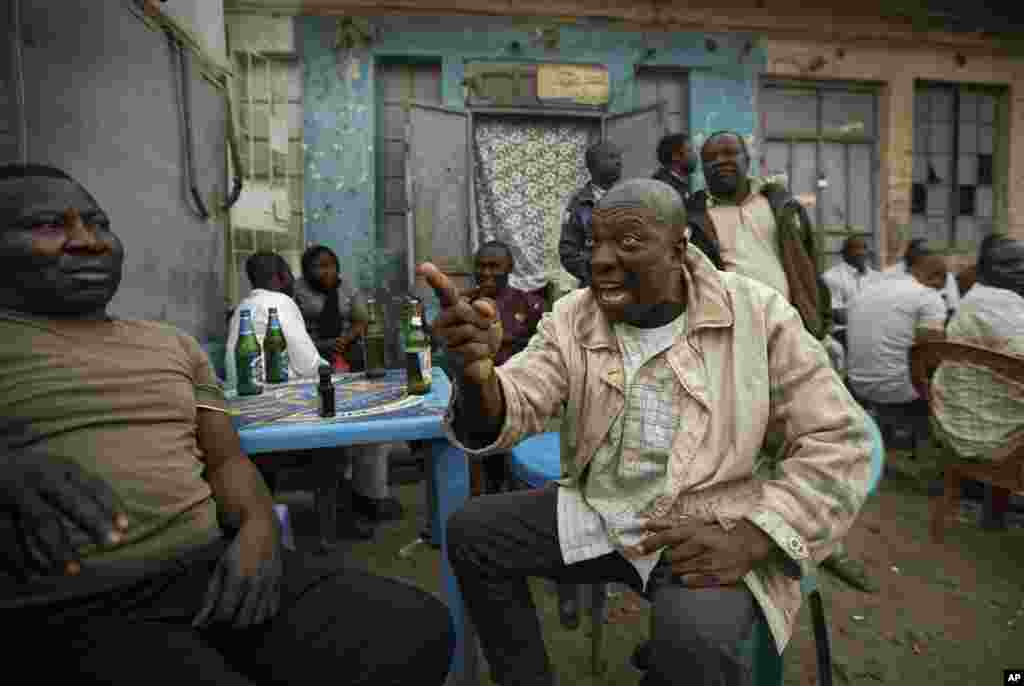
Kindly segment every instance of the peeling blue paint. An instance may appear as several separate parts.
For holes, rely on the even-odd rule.
[[[373,19],[379,37],[370,48],[351,52],[357,70],[334,50],[335,18],[304,16],[295,21],[304,60],[305,223],[306,241],[326,244],[338,253],[344,272],[362,288],[378,287],[404,267],[375,249],[384,242],[376,237],[374,136],[375,132],[373,63],[381,58],[440,61],[442,69],[441,95],[445,106],[459,110],[465,107],[463,83],[466,62],[488,60],[603,64],[608,68],[611,88],[610,114],[635,108],[635,73],[639,66],[680,68],[689,72],[691,130],[699,145],[710,132],[723,128],[737,131],[754,143],[755,122],[754,101],[757,73],[765,67],[765,52],[750,35],[620,31],[597,22],[558,25],[558,48],[548,49],[539,38],[538,28],[553,26],[552,21],[474,17],[394,17]],[[714,38],[715,50],[708,50],[707,38]]]

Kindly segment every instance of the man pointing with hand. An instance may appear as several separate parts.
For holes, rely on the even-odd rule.
[[[676,191],[659,181],[639,179],[617,185],[594,207],[591,285],[560,300],[543,320],[526,350],[498,368],[492,362],[502,337],[494,303],[462,296],[447,277],[429,262],[417,269],[439,296],[442,312],[432,325],[435,337],[448,348],[456,390],[447,420],[450,441],[477,456],[507,450],[543,427],[565,405],[561,480],[547,488],[474,498],[448,520],[449,555],[496,683],[506,686],[549,685],[555,683],[526,579],[534,575],[565,583],[621,582],[646,594],[653,604],[650,667],[643,684],[752,684],[750,657],[741,648],[756,622],[766,622],[781,652],[788,641],[801,599],[798,579],[844,535],[864,500],[869,469],[869,439],[862,414],[795,310],[775,290],[739,275],[717,271],[701,251],[689,248],[685,211]],[[777,480],[758,481],[751,476],[766,431],[772,423],[786,429],[786,452]]]

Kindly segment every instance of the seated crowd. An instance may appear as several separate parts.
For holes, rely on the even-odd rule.
[[[233,351],[238,338],[240,314],[246,310],[251,312],[254,330],[261,340],[265,334],[271,307],[276,308],[287,345],[289,356],[289,378],[316,380],[320,365],[328,365],[338,371],[360,371],[364,368],[362,348],[357,344],[367,325],[366,302],[340,279],[337,256],[326,246],[310,246],[302,256],[302,277],[296,281],[286,260],[278,254],[261,252],[247,258],[246,269],[253,291],[238,305],[229,323],[227,350]],[[401,519],[402,509],[397,500],[390,496],[388,484],[388,443],[340,448],[338,464],[341,475],[339,535],[365,539],[373,536],[373,522]],[[225,364],[226,380],[228,388],[235,388],[237,373],[233,364]],[[344,472],[351,468],[351,479],[344,478]]]

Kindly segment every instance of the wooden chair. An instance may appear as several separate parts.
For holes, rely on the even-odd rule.
[[[991,500],[1002,501],[993,508],[1006,510],[1009,493],[1024,490],[1024,430],[1006,445],[990,455],[987,462],[960,462],[949,465],[945,469],[943,494],[932,499],[931,538],[936,543],[942,542],[946,523],[953,513],[961,492],[961,481],[966,478],[978,481],[999,492]],[[930,381],[936,369],[944,361],[969,363],[986,368],[1014,383],[1024,384],[1024,358],[964,342],[944,341],[931,341],[914,345],[910,352],[911,379],[920,396],[932,400]]]

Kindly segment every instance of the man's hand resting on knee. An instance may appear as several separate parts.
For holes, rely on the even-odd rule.
[[[752,569],[773,555],[778,548],[769,536],[749,521],[741,520],[729,532],[716,523],[689,522],[680,524],[662,521],[653,521],[647,524],[646,529],[655,533],[636,546],[642,554],[650,554],[666,546],[663,556],[670,564],[674,575],[680,577],[685,586],[699,588],[735,585]]]
[[[230,624],[239,628],[257,625],[272,618],[278,612],[280,600],[280,587],[283,571],[279,532],[277,522],[255,519],[242,526],[235,538],[221,558],[210,580],[203,606],[193,621],[193,627],[203,627],[221,623]]]

